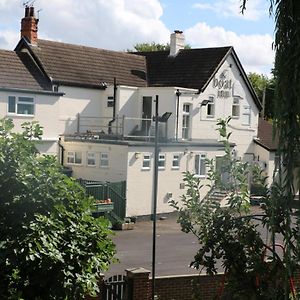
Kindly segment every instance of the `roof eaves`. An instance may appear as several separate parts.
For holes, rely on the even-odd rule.
[[[1,87],[0,85],[0,90],[2,91],[9,92],[13,92],[28,93],[32,94],[33,93],[38,94],[49,95],[60,96],[64,96],[65,94],[66,93],[50,91],[46,90],[41,90],[27,89],[17,88],[13,88]]]
[[[274,152],[278,150],[277,149],[273,147],[271,147],[273,148],[269,147],[260,141],[256,139],[254,139],[254,142],[266,150],[270,152]]]
[[[254,101],[260,111],[262,109],[262,105],[259,100],[252,86],[246,73],[245,72],[244,68],[243,68],[241,63],[235,51],[232,46],[232,50],[231,53],[238,67],[241,72],[241,74],[243,77],[243,78],[247,85],[250,92],[254,99]]]

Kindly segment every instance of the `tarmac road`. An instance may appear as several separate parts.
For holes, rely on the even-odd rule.
[[[199,248],[198,241],[194,235],[183,233],[176,221],[177,217],[173,215],[164,220],[157,220],[156,252],[156,276],[188,275],[189,274],[199,274],[199,271],[191,268],[189,266]],[[115,235],[113,239],[116,245],[117,251],[116,257],[120,260],[120,263],[113,264],[108,272],[105,273],[105,278],[117,274],[125,274],[125,269],[132,268],[142,267],[150,271],[152,270],[152,233],[153,223],[150,221],[142,221],[135,224],[134,230],[120,231],[115,231]],[[261,214],[262,212],[259,207],[252,207],[252,214]],[[267,234],[266,230],[259,226],[263,238],[267,240]],[[282,238],[277,237],[277,242],[282,243]],[[219,267],[221,273],[223,268]]]
[[[179,224],[176,223],[176,217],[172,216],[164,220],[157,220],[156,239],[156,276],[187,274],[198,274],[198,271],[189,267],[189,265],[197,251],[198,247],[198,241],[192,234],[188,234],[181,232]],[[152,269],[152,233],[153,223],[150,221],[143,221],[135,224],[134,230],[120,231],[115,231],[116,234],[113,239],[117,248],[117,257],[121,263],[113,264],[108,272],[104,273],[106,277],[117,274],[123,274],[125,269],[137,267],[142,267],[151,271]]]

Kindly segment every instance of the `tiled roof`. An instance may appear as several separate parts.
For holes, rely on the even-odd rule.
[[[217,69],[220,64],[226,56],[231,47],[220,47],[218,48],[188,49],[180,50],[176,56],[169,56],[169,51],[146,52],[136,53],[146,57],[147,60],[148,80],[150,86],[173,86],[191,88],[202,89]]]
[[[52,78],[54,82],[58,82],[70,85],[75,85],[98,88],[101,82],[112,84],[116,76],[117,84],[142,87],[146,85],[146,66],[145,59],[140,56],[134,55],[124,52],[111,51],[89,47],[58,42],[42,40],[38,40],[38,46],[31,46],[33,53],[39,60],[46,73]]]
[[[32,90],[36,91],[51,90],[50,82],[35,66],[33,62],[28,53],[24,52],[17,53],[12,51],[0,50],[0,88]]]
[[[270,151],[276,151],[278,147],[278,137],[273,138],[273,127],[271,123],[267,121],[262,118],[259,118],[258,129],[258,139],[254,141],[266,149]]]

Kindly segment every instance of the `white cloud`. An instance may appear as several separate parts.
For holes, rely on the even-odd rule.
[[[149,42],[154,41],[164,43],[168,42],[170,32],[160,19],[163,13],[163,9],[159,0],[89,0],[88,2],[80,0],[36,0],[35,5],[36,11],[41,9],[39,16],[40,20],[39,25],[39,37],[63,41],[69,43],[74,43],[116,50],[132,49],[134,44],[141,42]],[[21,0],[0,0],[0,37],[4,36],[5,32],[9,27],[14,29],[18,41],[20,29],[20,21],[24,14]],[[2,42],[0,47],[4,48],[11,47],[10,42]]]
[[[36,11],[40,9],[39,38],[58,40],[63,42],[80,44],[102,48],[118,50],[132,49],[134,44],[141,42],[152,42],[165,43],[169,42],[169,31],[161,20],[163,13],[163,8],[159,0],[91,0],[87,1],[77,0],[35,0]],[[221,27],[210,27],[204,23],[199,23],[185,31],[187,43],[194,47],[216,47],[226,45],[233,45],[246,70],[266,73],[270,70],[274,57],[271,47],[272,39],[270,35],[241,35],[228,31]],[[22,5],[23,0],[0,0],[0,49],[13,49],[19,40],[21,19],[24,15],[24,9]],[[201,1],[202,9],[214,9],[219,5],[226,2],[223,7],[230,11],[233,1],[235,9],[237,0],[217,0],[211,4]],[[256,10],[259,0],[250,0],[248,4],[248,12],[253,8],[253,16],[258,14]]]
[[[20,34],[12,30],[1,30],[0,33],[0,49],[7,49],[11,50],[14,49],[18,42],[20,37]]]
[[[272,49],[272,43],[273,41],[271,36],[267,34],[263,35],[239,35],[231,31],[227,31],[222,27],[211,27],[204,23],[197,23],[194,27],[190,28],[185,31],[186,40],[193,48],[200,47],[210,47],[233,46],[242,63],[243,66],[247,72],[269,73],[274,61],[274,53]]]
[[[231,17],[242,18],[248,20],[255,21],[266,15],[267,10],[268,12],[267,2],[262,0],[252,0],[247,2],[246,11],[245,9],[244,14],[241,14],[241,8],[239,5],[240,2],[236,0],[216,0],[212,4],[204,2],[199,2],[193,5],[194,7],[202,10],[209,10],[219,15],[221,15],[227,18]]]

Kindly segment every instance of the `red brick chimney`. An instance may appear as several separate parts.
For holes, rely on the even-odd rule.
[[[38,25],[39,19],[35,18],[34,7],[32,6],[26,6],[25,9],[25,16],[21,21],[21,38],[23,37],[27,39],[28,42],[34,45],[37,45],[38,35],[37,36],[38,30]]]

